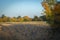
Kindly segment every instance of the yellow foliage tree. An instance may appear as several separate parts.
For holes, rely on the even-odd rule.
[[[18,17],[17,22],[21,22],[25,20],[23,18],[19,18]]]
[[[16,22],[18,20],[15,18],[10,18],[10,22]]]
[[[0,22],[2,22],[2,18],[0,18]]]
[[[32,19],[27,16],[22,17],[24,18],[24,21],[32,21]]]

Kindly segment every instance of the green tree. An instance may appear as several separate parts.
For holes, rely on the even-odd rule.
[[[3,14],[1,17],[2,22],[8,22],[8,17]]]
[[[33,21],[38,21],[39,20],[38,16],[34,16]]]
[[[43,16],[38,17],[41,18],[42,21],[47,21],[46,16],[47,15],[43,15]]]
[[[21,16],[18,16],[17,19],[21,18]]]
[[[2,18],[6,17],[4,14],[0,17]]]

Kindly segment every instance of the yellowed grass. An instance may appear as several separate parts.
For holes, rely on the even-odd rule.
[[[4,26],[9,26],[13,24],[11,24],[1,24]]]
[[[37,21],[35,22],[10,22],[0,23],[1,25],[5,26],[9,26],[15,24],[28,24],[40,26],[41,25],[45,26],[49,26],[49,24],[45,22],[41,21]]]

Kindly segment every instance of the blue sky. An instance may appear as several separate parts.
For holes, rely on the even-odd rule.
[[[21,17],[25,16],[34,17],[35,15],[40,16],[41,16],[41,15],[43,8],[41,4],[42,0],[0,0],[0,17],[3,13],[4,14],[7,16],[12,17],[17,16],[15,17],[19,16],[23,16]]]

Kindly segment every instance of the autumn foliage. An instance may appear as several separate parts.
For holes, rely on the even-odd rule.
[[[14,17],[10,17],[3,15],[0,17],[0,22],[22,22],[33,21],[42,21],[46,18],[44,18],[45,16],[44,15],[39,17],[37,16],[33,16],[35,17],[31,18],[28,16],[20,17],[22,16]]]

